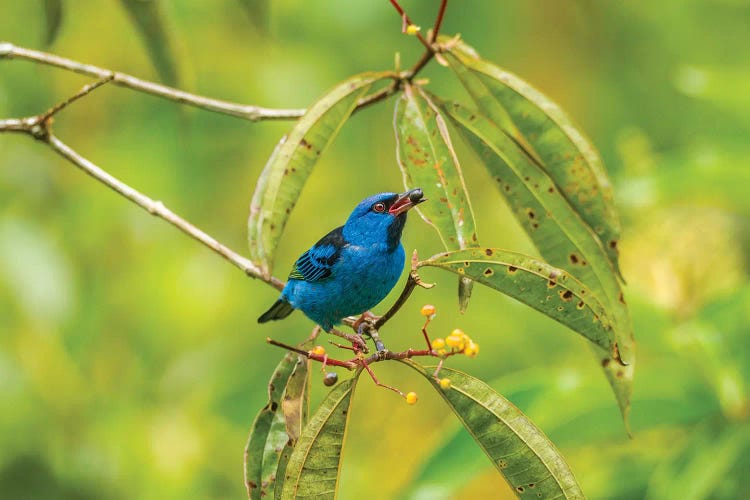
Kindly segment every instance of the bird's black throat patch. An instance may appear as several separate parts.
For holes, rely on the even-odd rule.
[[[405,226],[407,215],[405,212],[395,217],[394,221],[388,226],[387,236],[387,240],[388,250],[391,252],[395,250],[398,247],[404,226]]]

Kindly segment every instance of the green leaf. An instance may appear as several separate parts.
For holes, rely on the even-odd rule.
[[[385,77],[386,73],[363,73],[352,77],[339,84],[309,108],[275,150],[263,170],[253,196],[248,223],[248,235],[251,257],[266,275],[270,275],[277,246],[290,214],[300,195],[303,187],[322,153],[334,139],[340,129],[356,107],[358,101],[376,80]]]
[[[54,42],[57,37],[62,22],[63,10],[62,0],[44,0],[45,30],[45,45],[49,46]]]
[[[575,277],[588,286],[592,292],[611,315],[619,357],[624,363],[634,364],[634,346],[629,316],[620,285],[606,255],[595,234],[580,218],[578,214],[560,193],[558,187],[542,168],[536,163],[504,132],[480,113],[469,109],[457,103],[442,103],[442,107],[463,132],[468,142],[481,158],[522,225],[545,259],[553,265],[565,269],[571,270]]]
[[[417,210],[425,221],[435,228],[446,250],[450,251],[472,247],[477,247],[478,243],[473,213],[461,168],[451,141],[445,120],[437,107],[421,87],[406,84],[403,92],[396,105],[394,120],[396,134],[398,163],[403,174],[406,189],[421,187],[429,202],[418,206]],[[459,305],[462,313],[465,309],[471,294],[471,281],[459,278]]]
[[[307,372],[307,360],[291,351],[284,357],[275,370],[268,384],[269,402],[257,415],[251,429],[245,452],[245,481],[249,498],[255,500],[266,496],[274,491],[274,482],[282,451],[288,446],[294,446],[291,436],[287,434],[287,421],[297,422],[299,417],[286,417],[283,410],[285,399],[281,398],[291,383],[293,388],[292,399],[304,401],[304,397],[298,395],[300,382],[306,386]],[[303,426],[301,420],[297,426]]]
[[[238,0],[241,6],[246,13],[249,19],[258,31],[262,32],[266,32],[268,29],[269,20],[270,0]]]
[[[420,465],[419,470],[407,484],[405,490],[399,493],[398,498],[431,498],[442,499],[455,498],[458,491],[493,465],[487,462],[483,453],[479,451],[473,438],[457,422],[442,432],[442,437]],[[543,395],[550,386],[550,377],[549,370],[534,369],[510,374],[495,380],[488,385],[492,387],[502,387],[505,397],[520,407],[524,407]]]
[[[160,0],[120,0],[132,19],[145,43],[150,57],[162,81],[169,85],[176,86],[179,81],[178,73],[171,41],[166,28]]]
[[[452,44],[448,61],[486,116],[504,129],[520,135],[524,140],[519,142],[541,165],[559,188],[562,194],[583,220],[598,236],[614,269],[619,273],[617,245],[620,237],[620,224],[613,198],[613,192],[600,156],[592,144],[557,104],[519,77],[477,56],[475,50],[462,42]]]
[[[462,372],[445,368],[441,369],[441,375],[451,380],[451,388],[444,391],[433,377],[434,367],[424,367],[409,360],[402,361],[424,376],[444,399],[495,466],[521,498],[554,498],[581,499],[585,498],[571,470],[552,442],[515,406],[483,382]]]
[[[309,370],[311,361],[307,360],[296,366],[288,381],[281,403],[281,408],[284,419],[285,428],[288,439],[279,457],[276,468],[273,472],[275,480],[273,494],[267,494],[265,498],[280,498],[284,483],[286,468],[295,446],[308,420],[309,406],[310,378]]]
[[[666,463],[656,471],[650,482],[647,498],[655,500],[697,500],[709,498],[743,498],[722,491],[722,483],[731,477],[744,478],[747,470],[737,466],[746,455],[750,446],[750,428],[746,425],[725,425],[717,432],[712,427],[695,429],[686,448],[675,454],[674,460]]]
[[[611,322],[604,308],[595,295],[582,283],[565,271],[528,256],[495,248],[463,250],[439,254],[419,263],[419,267],[429,266],[442,268],[473,280],[495,289],[524,303],[574,330],[601,348],[613,353],[614,347],[614,339]]]
[[[281,498],[286,500],[301,497],[312,497],[324,499],[335,499],[341,463],[342,453],[350,411],[351,397],[356,386],[358,375],[339,384],[328,394],[302,433],[289,460],[286,470]]]

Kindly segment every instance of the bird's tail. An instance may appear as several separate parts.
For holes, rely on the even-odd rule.
[[[258,323],[264,323],[271,320],[279,320],[287,317],[295,308],[288,302],[282,298],[280,298],[262,315],[258,319]]]

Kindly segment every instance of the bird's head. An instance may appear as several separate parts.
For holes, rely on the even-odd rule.
[[[398,246],[408,211],[419,203],[426,201],[420,187],[400,194],[387,192],[374,195],[365,199],[357,205],[346,222],[343,230],[345,239],[352,244],[362,246],[367,246],[375,244],[387,244],[388,248],[392,250]]]

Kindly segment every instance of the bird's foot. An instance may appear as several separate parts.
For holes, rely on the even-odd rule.
[[[372,339],[375,345],[377,353],[386,352],[386,348],[380,338],[378,332],[375,328],[370,325],[366,323],[361,323],[358,328],[358,335],[361,336],[367,335]]]
[[[370,311],[366,311],[361,314],[359,318],[352,324],[352,328],[360,334],[362,334],[362,330],[363,324],[373,329],[375,324],[381,317],[374,314]]]
[[[333,328],[327,332],[345,339],[350,342],[356,349],[364,353],[369,353],[369,348],[368,348],[364,339],[361,335],[348,334]]]

